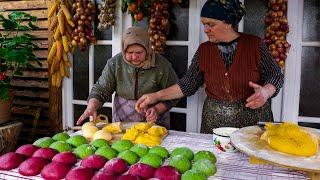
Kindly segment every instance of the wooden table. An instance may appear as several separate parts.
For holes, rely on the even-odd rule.
[[[208,134],[191,133],[174,131],[169,131],[169,135],[166,137],[162,143],[162,146],[166,147],[170,152],[177,147],[183,147],[183,146],[191,148],[195,152],[202,150],[207,150],[213,152],[217,157],[217,173],[213,176],[212,176],[207,179],[228,180],[296,180],[309,179],[305,172],[292,170],[271,165],[253,165],[248,162],[248,156],[244,154],[239,152],[233,153],[229,153],[221,152],[214,148],[212,139],[212,135]],[[0,171],[0,179],[42,179],[38,174],[38,176],[30,177],[21,176],[16,169],[11,171]],[[169,163],[166,160],[165,164]]]

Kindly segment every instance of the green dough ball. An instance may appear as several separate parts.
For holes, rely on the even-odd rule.
[[[158,155],[162,158],[164,159],[169,157],[169,153],[167,149],[163,147],[159,146],[155,146],[157,147],[152,147],[149,151],[149,153],[153,153]]]
[[[117,156],[117,151],[108,146],[103,146],[96,150],[95,154],[100,155],[108,159],[109,160]]]
[[[204,174],[208,177],[215,174],[217,170],[215,164],[213,164],[210,160],[206,159],[202,159],[197,161],[193,164],[192,169],[193,169],[200,172]]]
[[[91,142],[91,146],[92,145],[97,148],[99,148],[105,146],[109,146],[108,141],[104,139],[95,139],[95,140]]]
[[[143,144],[138,144],[134,145],[134,146],[130,148],[130,152],[131,151],[137,154],[140,158],[147,154],[149,152],[149,148],[145,145]]]
[[[206,151],[202,150],[204,151],[199,151],[194,155],[194,159],[192,160],[197,161],[202,159],[206,159],[210,160],[214,165],[216,163],[216,159],[215,155],[211,152],[210,151]]]
[[[171,157],[173,157],[177,155],[182,155],[186,157],[187,159],[191,161],[192,160],[194,155],[193,154],[192,150],[186,147],[180,147],[175,149],[174,149],[171,154]]]
[[[68,133],[62,132],[60,133],[55,134],[52,138],[53,139],[56,141],[65,141],[71,137],[67,134]]]
[[[49,147],[53,142],[56,142],[50,137],[45,137],[41,138],[37,140],[33,143],[33,145],[43,148]]]
[[[118,157],[126,161],[131,165],[135,164],[139,159],[137,154],[129,150],[125,150],[125,151],[120,152],[117,157]]]
[[[163,162],[162,158],[158,155],[153,153],[148,153],[147,155],[143,156],[140,160],[141,163],[149,165],[155,168],[157,168],[161,166]]]
[[[95,153],[95,149],[96,151],[95,147],[92,146],[88,144],[83,144],[79,146],[74,150],[74,153],[81,159],[83,159]]]
[[[74,147],[77,147],[83,144],[86,144],[87,142],[86,138],[81,135],[76,135],[71,137],[67,140],[66,141],[66,142]]]
[[[190,162],[185,156],[181,155],[176,155],[172,157],[169,162],[169,165],[175,167],[181,174],[190,169],[191,168],[191,164]]]
[[[207,179],[205,175],[204,174],[193,169],[186,171],[183,175],[182,173],[181,180],[205,180]]]
[[[49,146],[49,147],[58,151],[59,152],[63,152],[67,151],[71,152],[72,150],[72,146],[64,141],[57,141],[53,143]]]
[[[133,145],[133,143],[129,140],[118,140],[120,141],[115,141],[117,142],[113,143],[111,147],[119,152],[124,152],[122,151],[129,150]]]

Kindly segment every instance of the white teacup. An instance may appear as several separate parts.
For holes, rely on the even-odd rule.
[[[237,150],[232,144],[230,139],[230,135],[234,132],[238,130],[240,128],[228,127],[219,127],[221,128],[217,128],[213,129],[213,141],[215,146],[219,151],[226,152],[236,152]]]

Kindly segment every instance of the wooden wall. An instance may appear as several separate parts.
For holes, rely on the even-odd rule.
[[[51,119],[49,121],[49,98],[48,65],[46,60],[48,52],[48,35],[49,37],[48,26],[47,11],[49,3],[49,0],[31,0],[27,1],[0,1],[0,13],[7,15],[13,11],[23,11],[39,18],[36,24],[40,29],[34,31],[28,32],[36,37],[34,42],[40,47],[34,51],[36,55],[40,60],[42,67],[35,64],[36,69],[29,69],[25,71],[23,76],[14,78],[12,84],[14,88],[15,94],[13,105],[12,119],[21,121],[23,122],[23,126],[19,140],[19,144],[24,144],[28,142],[33,142],[36,138],[53,135]]]

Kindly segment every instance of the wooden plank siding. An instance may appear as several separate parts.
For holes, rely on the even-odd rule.
[[[39,18],[36,24],[39,28],[39,29],[27,32],[35,37],[34,42],[39,48],[34,51],[35,54],[40,60],[42,67],[32,62],[35,68],[27,69],[22,76],[15,77],[12,82],[15,94],[12,110],[12,119],[20,121],[24,124],[19,139],[18,144],[30,143],[39,137],[50,136],[57,132],[61,131],[62,127],[61,126],[62,122],[61,117],[61,89],[51,89],[48,72],[48,64],[46,60],[48,53],[48,48],[51,44],[47,42],[53,34],[48,31],[48,20],[47,13],[50,0],[30,0],[28,1],[0,1],[0,13],[5,16],[14,11],[23,11]],[[59,108],[54,107],[54,112],[52,112],[51,103],[50,99],[55,99],[54,103],[59,103],[55,105]],[[40,117],[38,121],[35,121],[36,116]],[[4,30],[0,29],[0,33]],[[53,113],[54,117],[50,117]]]

